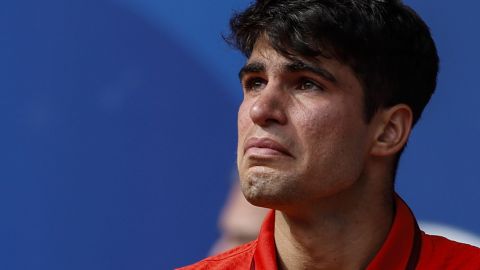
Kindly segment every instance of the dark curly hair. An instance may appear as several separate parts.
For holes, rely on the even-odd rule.
[[[299,56],[309,58],[320,56],[331,57],[350,66],[362,84],[364,93],[365,115],[367,123],[378,109],[402,103],[408,105],[413,110],[413,124],[417,122],[423,110],[435,90],[439,61],[436,48],[428,27],[413,10],[399,1],[386,0],[257,0],[244,11],[233,15],[230,21],[231,33],[225,40],[237,48],[248,58],[251,54],[255,43],[260,37],[265,35],[274,49],[286,57]]]

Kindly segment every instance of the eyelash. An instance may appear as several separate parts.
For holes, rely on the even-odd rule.
[[[266,85],[266,80],[263,79],[259,77],[253,77],[251,78],[247,78],[242,84],[245,91],[252,91],[261,89],[261,86],[259,85],[255,85],[258,83],[265,85]]]
[[[302,77],[299,81],[297,89],[304,91],[312,90],[310,91],[317,91],[315,90],[323,91],[324,89],[324,87],[320,84],[314,80],[308,78]],[[301,88],[305,86],[305,84],[309,84],[311,85],[308,89],[304,88],[303,89]],[[312,89],[312,88],[316,88],[317,89]]]

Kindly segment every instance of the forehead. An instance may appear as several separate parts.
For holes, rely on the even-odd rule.
[[[261,63],[266,66],[272,69],[275,68],[279,68],[283,65],[292,61],[293,57],[288,58],[283,55],[272,47],[271,43],[265,38],[261,37],[256,41],[251,54],[247,61],[247,64],[257,63]],[[294,58],[299,58],[298,56]]]

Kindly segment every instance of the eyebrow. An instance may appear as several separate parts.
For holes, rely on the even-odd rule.
[[[320,76],[333,83],[337,82],[337,79],[327,70],[321,67],[312,65],[299,60],[295,60],[295,61],[288,63],[284,66],[284,69],[289,72],[300,72],[304,71],[313,73]]]
[[[316,66],[312,65],[300,60],[295,60],[288,63],[283,66],[282,69],[287,72],[293,72],[291,73],[300,72],[310,72],[322,77],[327,80],[333,83],[337,83],[337,79],[327,70],[321,67]],[[246,65],[240,69],[238,76],[240,80],[248,73],[258,73],[266,71],[266,67],[264,63],[258,62],[253,62]]]
[[[266,68],[265,64],[258,62],[254,62],[247,64],[241,68],[238,74],[239,79],[242,80],[242,78],[246,75],[244,74],[252,73],[256,73],[265,72],[266,70]]]

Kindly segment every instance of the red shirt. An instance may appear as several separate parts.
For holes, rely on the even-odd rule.
[[[397,195],[395,216],[392,227],[382,247],[368,266],[366,270],[398,270],[423,269],[427,270],[438,269],[445,270],[449,269],[480,270],[480,249],[466,244],[455,242],[439,236],[428,235],[420,230],[411,211],[405,203]],[[202,269],[215,270],[220,269],[225,270],[229,269],[236,270],[277,270],[276,253],[274,238],[274,211],[270,211],[263,223],[258,239],[225,252],[205,259],[192,265],[181,268],[178,270],[198,270]]]

